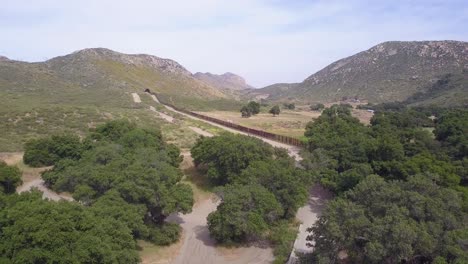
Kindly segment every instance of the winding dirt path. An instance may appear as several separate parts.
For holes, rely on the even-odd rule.
[[[33,168],[23,165],[19,166],[22,174],[22,185],[18,186],[16,191],[19,193],[25,192],[30,190],[35,187],[43,193],[43,198],[45,198],[56,201],[63,199],[70,201],[74,201],[70,194],[62,193],[57,193],[49,189],[45,186],[44,182],[41,177],[41,173],[46,170],[52,167]],[[12,153],[0,153],[0,160],[4,161],[9,165],[14,165],[18,166],[22,162],[23,158],[23,153],[19,152],[14,152]]]

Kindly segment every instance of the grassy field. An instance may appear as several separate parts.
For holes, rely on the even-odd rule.
[[[3,134],[0,138],[0,152],[9,152],[22,151],[24,143],[33,138],[45,137],[52,134],[71,133],[83,136],[91,129],[107,121],[121,118],[125,118],[135,122],[140,126],[144,127],[161,129],[165,140],[176,145],[181,148],[190,148],[195,142],[199,136],[188,126],[198,127],[213,134],[218,134],[220,129],[168,111],[162,106],[153,101],[149,95],[141,93],[142,103],[133,103],[130,93],[123,98],[119,98],[120,107],[104,103],[100,106],[87,104],[83,105],[68,105],[59,103],[55,104],[39,105],[35,103],[37,98],[31,99],[23,98],[21,104],[15,104],[8,100],[10,107],[0,109],[0,130]],[[157,114],[149,109],[150,105],[163,112],[176,118],[175,123],[169,123],[159,118]]]
[[[305,127],[307,123],[320,115],[320,112],[304,111],[300,111],[282,110],[281,114],[275,117],[272,115],[264,112],[249,118],[242,118],[240,112],[226,111],[221,111],[199,112],[198,113],[241,125],[252,128],[264,130],[270,132],[288,136],[299,137],[303,136]]]
[[[280,115],[276,116],[269,114],[267,108],[262,108],[262,112],[257,115],[247,118],[242,118],[240,112],[236,111],[214,111],[196,112],[201,114],[242,125],[248,127],[262,130],[277,134],[299,138],[302,137],[305,131],[306,124],[311,121],[320,116],[321,112],[308,110],[308,106],[300,106],[295,110],[288,110],[282,109]],[[363,123],[368,125],[373,114],[365,110],[353,109],[351,113],[356,117]],[[331,103],[326,106],[332,105]]]

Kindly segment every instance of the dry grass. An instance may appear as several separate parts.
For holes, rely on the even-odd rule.
[[[226,111],[220,111],[198,112],[199,113],[226,121],[242,125],[248,127],[282,135],[290,136],[298,138],[302,137],[305,131],[306,124],[311,121],[320,116],[321,112],[317,111],[310,111],[308,105],[301,106],[297,106],[295,110],[290,110],[282,109],[280,115],[276,116],[263,112],[249,118],[242,118],[240,112]],[[359,119],[364,124],[369,124],[373,114],[365,110],[356,109],[356,106],[363,103],[349,103],[353,106],[352,115]],[[338,103],[329,103],[324,106],[329,107],[334,104],[340,104]]]
[[[265,113],[258,114],[249,118],[242,118],[239,112],[220,111],[200,112],[199,113],[223,120],[228,121],[248,127],[288,136],[299,137],[303,136],[306,124],[319,116],[321,112],[303,111],[282,110],[282,112],[277,116]]]

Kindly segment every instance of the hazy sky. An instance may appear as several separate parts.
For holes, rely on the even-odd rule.
[[[385,1],[345,0],[341,1],[247,0],[227,0],[223,1],[205,0],[177,1],[139,0],[126,1],[112,0],[78,0],[74,1],[56,0],[0,0],[0,53],[12,59],[31,61],[40,61],[88,47],[104,47],[127,53],[145,53],[176,60],[192,72],[202,71],[215,73],[234,72],[244,77],[253,85],[259,87],[278,82],[299,82],[334,61],[366,49],[383,41],[396,40],[443,40],[447,39],[468,41],[468,0],[395,0]]]

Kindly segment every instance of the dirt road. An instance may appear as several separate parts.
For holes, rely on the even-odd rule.
[[[156,113],[162,118],[168,122],[170,123],[174,123],[174,118],[164,113],[157,111],[155,107],[154,106],[150,106],[150,110]]]
[[[263,248],[256,246],[229,249],[217,247],[214,240],[210,236],[206,221],[208,214],[216,210],[218,202],[211,198],[200,202],[198,206],[194,207],[192,213],[186,215],[176,214],[169,216],[168,221],[180,224],[184,231],[185,235],[185,239],[178,255],[171,263],[176,264],[181,264],[198,263],[203,264],[226,264],[265,263],[271,263],[274,259],[271,248],[267,247]]]
[[[192,119],[204,122],[209,124],[223,129],[230,132],[240,134],[252,136],[260,139],[267,143],[268,143],[275,147],[278,147],[287,149],[290,156],[294,158],[298,162],[302,160],[302,158],[299,154],[299,153],[301,149],[298,147],[292,146],[268,139],[263,138],[255,135],[249,134],[230,128],[223,126],[219,124],[195,117],[182,112],[178,111],[171,107],[166,105],[164,105],[168,110],[172,111]]]
[[[289,259],[288,264],[296,263],[297,259],[296,252],[305,253],[310,252],[313,250],[307,246],[308,241],[306,239],[310,232],[307,232],[307,228],[313,226],[318,219],[325,206],[327,201],[331,199],[332,197],[331,193],[319,185],[315,185],[309,192],[309,198],[307,204],[299,209],[295,217],[303,224],[300,225],[298,235],[294,244],[294,250],[291,254]]]
[[[181,224],[186,234],[184,243],[179,254],[173,263],[179,264],[186,263],[270,263],[274,259],[270,248],[265,249],[253,247],[239,249],[234,262],[229,262],[226,258],[219,255],[219,250],[210,238],[206,223],[206,218],[210,212],[216,209],[216,203],[211,200],[206,200],[197,207],[194,208],[192,213],[187,215],[179,215],[171,216],[170,220]],[[310,191],[309,202],[298,210],[296,217],[302,223],[299,229],[298,236],[294,244],[294,248],[288,263],[294,263],[297,259],[295,252],[309,252],[313,250],[306,245],[306,238],[309,234],[306,229],[312,226],[317,220],[326,203],[331,197],[330,193],[319,186],[314,186]],[[298,167],[302,158],[299,154],[301,148],[292,146],[239,131],[180,112],[169,106],[163,105],[169,110],[192,119],[201,121],[234,133],[254,136],[275,147],[279,147],[287,149],[290,156],[296,160]]]

